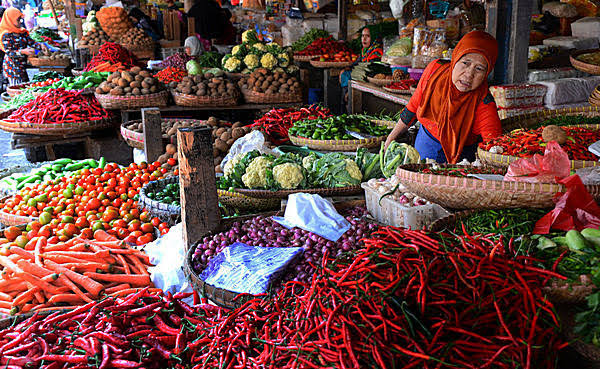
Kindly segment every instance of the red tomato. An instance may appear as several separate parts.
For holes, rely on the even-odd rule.
[[[93,237],[93,231],[89,228],[85,228],[81,230],[81,237],[87,239],[92,239]]]
[[[159,218],[157,217],[153,217],[155,218],[152,218],[151,222],[154,227],[158,227],[160,224],[161,223]]]
[[[97,209],[101,206],[101,201],[96,198],[92,198],[87,204],[87,209],[88,209],[92,210]]]
[[[143,223],[140,228],[140,230],[144,233],[150,233],[154,231],[154,228],[152,224],[150,223]]]

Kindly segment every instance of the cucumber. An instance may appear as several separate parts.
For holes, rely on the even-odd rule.
[[[103,169],[104,169],[107,163],[105,158],[103,157],[101,157],[99,161],[99,162],[98,166]]]
[[[65,166],[60,164],[56,164],[52,166],[52,171],[57,172],[62,172],[64,167]]]
[[[62,166],[73,163],[73,160],[69,158],[65,158],[61,159],[58,159],[51,163],[54,165],[64,165]]]
[[[575,230],[571,230],[569,231],[568,231],[565,237],[566,239],[568,248],[572,251],[579,252],[586,248],[586,241],[579,231]]]
[[[64,171],[68,171],[71,172],[75,171],[79,169],[82,169],[85,165],[86,164],[85,161],[80,161],[78,162],[69,164],[64,167]]]
[[[581,231],[581,235],[586,239],[588,243],[592,244],[597,250],[600,250],[600,230],[592,228],[587,228]]]
[[[42,177],[36,174],[35,174],[33,175],[32,175],[28,178],[24,180],[18,184],[16,189],[19,190],[23,188],[26,184],[33,183],[42,179]]]
[[[98,162],[94,159],[88,159],[87,162],[88,165],[93,168],[97,168],[98,166]]]

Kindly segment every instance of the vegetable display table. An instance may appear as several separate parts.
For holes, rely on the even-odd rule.
[[[410,99],[411,95],[400,95],[385,91],[382,87],[377,86],[364,82],[350,80],[351,94],[351,113],[362,113],[364,110],[365,95],[370,95],[376,98],[380,103],[383,100],[387,101],[403,106],[407,105]]]

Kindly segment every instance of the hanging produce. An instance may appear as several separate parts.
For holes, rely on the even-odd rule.
[[[102,29],[96,28],[91,28],[88,32],[84,34],[80,41],[78,43],[78,47],[85,47],[89,45],[93,45],[98,46],[102,45],[107,42],[110,42],[110,38]]]
[[[127,33],[133,26],[127,13],[123,7],[113,6],[109,6],[105,7],[102,7],[95,15],[103,31],[107,33],[112,40],[119,40],[121,36]]]
[[[154,48],[154,42],[152,38],[146,34],[143,30],[139,28],[134,27],[125,32],[119,40],[119,43],[128,47],[139,48]]]
[[[84,71],[91,71],[102,72],[131,69],[137,65],[137,59],[132,53],[118,44],[111,42],[107,42],[100,47],[98,54],[96,54],[86,66]]]

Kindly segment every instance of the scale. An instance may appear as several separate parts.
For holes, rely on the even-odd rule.
[[[450,5],[448,1],[440,0],[434,0],[436,1],[432,1],[428,2],[429,13],[434,17],[438,19],[444,19],[449,11]]]

